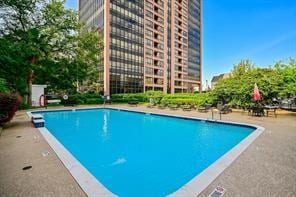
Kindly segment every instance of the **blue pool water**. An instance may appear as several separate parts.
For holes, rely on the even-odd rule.
[[[125,197],[140,197],[147,196],[151,197],[164,196],[177,190],[205,169],[242,140],[252,132],[255,128],[228,124],[221,124],[201,121],[154,115],[107,109],[94,109],[92,110],[60,111],[61,112],[42,112],[46,123],[46,127],[68,150],[79,161],[107,188],[113,193]]]

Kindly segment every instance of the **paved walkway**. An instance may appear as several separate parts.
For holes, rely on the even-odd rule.
[[[278,118],[270,117],[250,117],[245,113],[236,112],[222,116],[222,120],[227,120],[257,124],[266,128],[265,132],[229,167],[199,196],[208,196],[218,184],[227,190],[224,196],[296,196],[296,114],[292,115],[279,115]],[[86,196],[43,138],[37,129],[33,128],[25,112],[18,112],[14,120],[5,127],[0,138],[0,196]],[[120,105],[117,107],[142,110],[153,112],[158,112],[197,117],[211,118],[211,113],[199,113],[195,111],[187,112],[180,110],[174,111],[168,110],[150,109],[144,106],[134,107],[129,107],[125,105]],[[32,165],[31,169],[23,171],[22,168],[28,165]],[[50,151],[48,156],[43,156],[42,152]],[[218,114],[215,114],[215,119],[219,118]]]
[[[13,121],[5,127],[0,138],[0,197],[14,197],[18,196],[23,197],[34,197],[49,196],[56,197],[85,196],[84,192],[83,192],[59,159],[46,142],[37,129],[33,128],[25,112],[18,112]],[[31,165],[31,169],[24,171],[21,168]],[[44,157],[41,153],[49,151],[49,156]],[[22,136],[18,138],[17,136]]]

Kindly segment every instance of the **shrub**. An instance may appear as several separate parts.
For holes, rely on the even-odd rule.
[[[229,78],[223,79],[218,81],[213,90],[212,93],[215,97],[224,103],[228,103],[233,107],[241,108],[242,107],[247,107],[255,105],[252,98],[253,91],[255,82],[258,85],[260,93],[262,97],[261,104],[268,104],[273,102],[273,98],[287,98],[296,95],[296,59],[291,59],[287,62],[279,62],[272,66],[268,68],[260,68],[253,65],[248,61],[241,61],[239,64],[235,65]]]
[[[147,102],[148,102],[149,99],[146,94],[142,93],[134,93],[132,94],[113,94],[111,97],[112,102],[119,103],[127,103],[129,101]]]
[[[0,124],[3,124],[11,120],[13,117],[19,106],[21,102],[21,97],[17,94],[0,93]]]
[[[120,94],[114,94],[111,96],[112,102],[117,103],[126,103],[129,101],[147,102],[149,102],[150,98],[154,100],[154,102],[159,103],[161,103],[160,102],[164,95],[163,92],[159,91],[148,91],[144,93],[138,93]]]
[[[0,92],[3,93],[8,93],[9,91],[8,87],[7,86],[6,81],[4,79],[0,78]]]
[[[70,97],[66,100],[62,99],[62,104],[68,104],[66,103],[77,104],[101,104],[103,103],[103,99],[101,95],[100,94],[88,93],[78,93],[76,94],[68,96]]]
[[[172,104],[185,105],[183,104],[196,105],[201,106],[207,104],[213,104],[216,100],[213,94],[208,93],[186,93],[166,94],[162,93],[164,92],[158,91],[147,91],[146,93],[128,94],[116,94],[112,95],[112,102],[119,103],[126,103],[129,101],[137,100],[139,102],[149,102],[152,98],[154,103],[161,104]]]
[[[112,102],[122,103],[126,102],[124,96],[124,94],[115,94],[113,95],[112,96]]]
[[[182,104],[189,105],[193,105],[202,106],[206,104],[213,104],[215,100],[215,98],[209,93],[200,93],[196,94],[188,93],[178,93],[176,94],[168,94],[163,97],[161,101],[162,104],[175,104],[184,105]]]
[[[93,98],[88,98],[86,99],[84,104],[103,104],[104,103],[103,99]]]
[[[30,105],[23,101],[20,103],[19,109],[21,110],[30,109]]]
[[[165,95],[162,91],[149,91],[145,92],[145,94],[148,100],[147,101],[149,101],[151,99],[153,99],[153,102],[157,103],[161,103],[161,101]]]

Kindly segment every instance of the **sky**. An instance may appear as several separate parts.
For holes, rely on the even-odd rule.
[[[212,76],[227,72],[230,72],[234,64],[238,63],[242,59],[249,59],[258,66],[263,67],[272,65],[279,60],[286,61],[291,57],[296,58],[296,0],[203,0],[203,11],[202,54],[203,64],[202,71],[203,85],[207,79],[210,83]],[[67,0],[66,6],[70,8],[77,8],[77,0]]]

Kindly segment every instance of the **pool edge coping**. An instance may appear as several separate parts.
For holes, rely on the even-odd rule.
[[[166,116],[180,118],[218,123],[223,123],[244,126],[253,127],[255,130],[208,167],[190,180],[187,183],[177,190],[167,196],[189,196],[196,197],[204,190],[227,168],[260,136],[264,132],[265,128],[261,126],[253,124],[234,122],[232,121],[216,120],[204,118],[187,116],[162,113],[139,110],[128,109],[116,106],[117,107],[109,106],[97,106],[95,107],[80,107],[68,109],[40,109],[26,112],[28,116],[31,117],[32,112],[64,111],[68,111],[88,109],[110,109],[122,111],[135,112],[147,114]],[[76,181],[85,193],[89,196],[117,196],[110,191],[81,164],[45,127],[38,129],[43,136]]]

